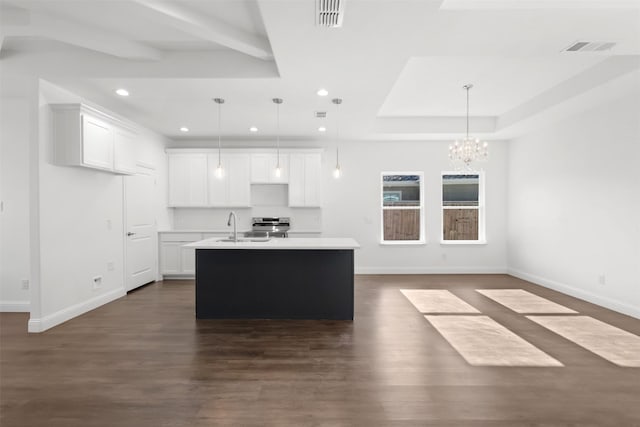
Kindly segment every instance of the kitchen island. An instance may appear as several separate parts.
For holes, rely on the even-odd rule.
[[[217,237],[184,245],[196,249],[196,317],[200,319],[224,318],[273,319],[329,319],[352,320],[354,301],[353,285],[354,275],[354,251],[360,245],[352,238],[273,238],[267,241],[224,241]]]

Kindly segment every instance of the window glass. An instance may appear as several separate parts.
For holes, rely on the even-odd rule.
[[[442,212],[443,242],[450,241],[462,241],[475,242],[484,241],[483,212],[483,196],[480,173],[470,174],[442,173]]]
[[[424,243],[423,194],[422,182],[424,176],[420,173],[382,173],[382,243]]]

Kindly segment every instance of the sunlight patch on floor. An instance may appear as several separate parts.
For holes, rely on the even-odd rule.
[[[468,363],[474,366],[514,366],[547,367],[564,366],[562,363],[550,356],[487,316],[465,316],[447,315],[433,316],[427,315],[425,317]]]
[[[625,367],[640,367],[640,337],[608,324],[587,316],[526,316],[527,318],[584,348],[617,365]]]
[[[476,289],[476,291],[502,305],[518,313],[537,313],[542,314],[571,313],[577,313],[576,311],[521,289]]]
[[[416,308],[421,313],[480,313],[479,311],[449,291],[445,290],[408,289],[407,289],[400,289],[403,294]]]

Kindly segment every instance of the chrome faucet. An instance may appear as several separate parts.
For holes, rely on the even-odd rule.
[[[234,242],[238,242],[237,229],[237,219],[236,215],[234,211],[231,211],[228,218],[228,222],[227,225],[231,227],[231,221],[233,217],[233,235],[232,239]]]

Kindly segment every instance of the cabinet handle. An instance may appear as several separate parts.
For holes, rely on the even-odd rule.
[[[127,236],[132,236],[136,234],[137,233],[131,232],[127,232]]]

